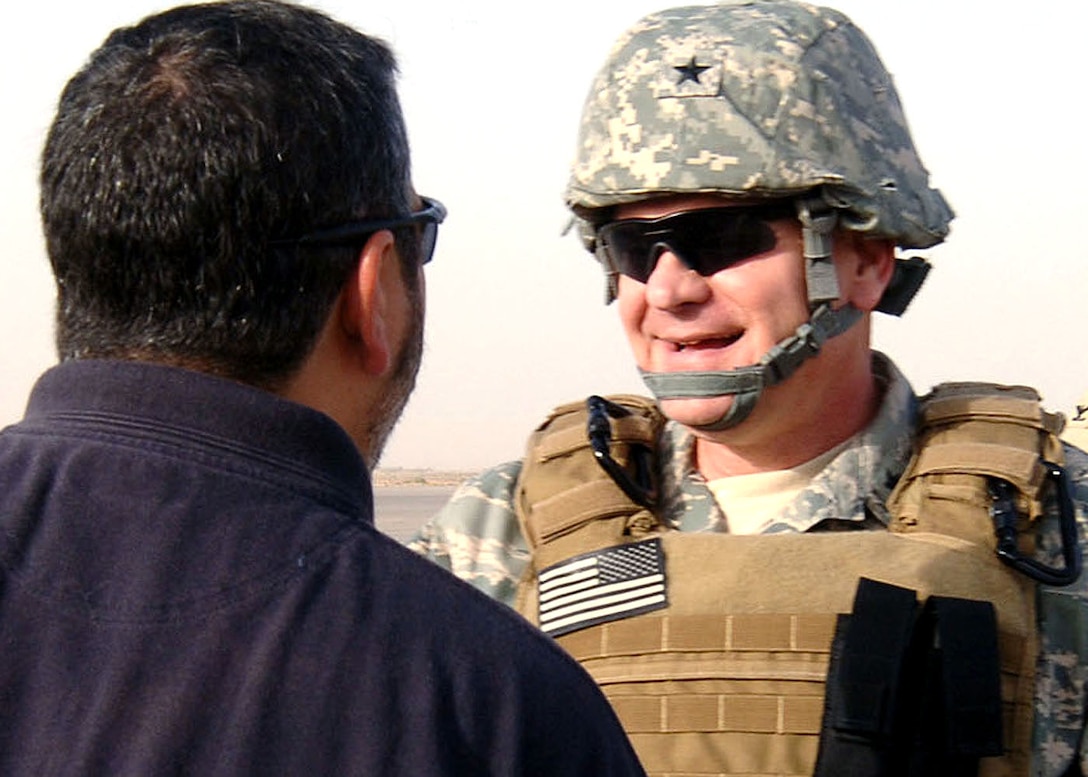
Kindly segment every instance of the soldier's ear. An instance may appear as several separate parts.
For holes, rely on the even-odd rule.
[[[867,312],[875,309],[892,278],[895,266],[895,245],[891,240],[867,238],[856,232],[842,230],[835,235],[836,253],[842,257],[840,274],[843,296],[857,308]]]

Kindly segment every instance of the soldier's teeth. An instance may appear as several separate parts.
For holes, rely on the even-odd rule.
[[[731,336],[716,338],[710,338],[687,341],[676,341],[674,344],[678,352],[683,351],[690,347],[698,347],[702,346],[711,348],[724,347],[731,345],[739,339],[740,334]]]

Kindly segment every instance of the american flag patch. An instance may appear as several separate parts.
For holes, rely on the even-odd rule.
[[[656,538],[635,543],[621,545],[578,556],[545,569],[538,576],[540,629],[553,637],[590,626],[664,608],[668,605],[664,557],[660,539]]]

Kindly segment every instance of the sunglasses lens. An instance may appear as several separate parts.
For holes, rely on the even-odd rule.
[[[678,237],[678,247],[681,258],[701,275],[708,276],[735,263],[770,250],[776,243],[776,237],[772,227],[759,214],[741,211],[722,218],[719,211],[718,217],[701,216],[697,219],[691,218],[687,223],[680,221],[675,232]],[[696,213],[682,214],[693,218]]]
[[[646,222],[622,221],[610,224],[600,231],[602,242],[617,271],[643,283],[647,281],[656,263],[656,253],[652,250],[655,243],[654,235],[644,229]]]
[[[421,264],[426,264],[430,262],[433,257],[437,240],[438,224],[434,222],[427,222],[422,225],[420,239],[420,256]]]
[[[703,276],[709,276],[738,262],[773,249],[776,243],[776,235],[769,221],[791,215],[793,206],[776,206],[772,211],[766,207],[746,208],[741,207],[704,209],[684,212],[653,220],[626,220],[610,223],[600,230],[599,236],[606,251],[617,271],[643,283],[647,282],[663,249],[671,250],[688,266]]]

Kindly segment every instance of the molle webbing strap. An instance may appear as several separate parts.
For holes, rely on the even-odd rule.
[[[580,660],[627,656],[628,663],[636,657],[647,657],[675,652],[689,653],[754,652],[780,651],[810,658],[809,654],[828,654],[838,616],[833,613],[746,613],[677,615],[665,613],[646,616],[637,620],[618,621],[564,635],[557,640],[569,653]],[[602,668],[596,676],[601,683],[625,679],[622,670]],[[818,667],[811,677],[823,677],[823,668]],[[648,664],[660,663],[660,659],[648,658]]]
[[[536,505],[535,510],[539,521],[533,521],[538,530],[536,535],[528,538],[534,546],[546,543],[575,530],[593,520],[620,514],[630,509],[632,502],[611,481],[597,480],[576,486],[553,499]]]
[[[579,661],[626,656],[620,665],[601,664],[594,677],[606,687],[630,679],[635,672],[644,687],[656,682],[668,682],[685,675],[663,661],[669,654],[685,655],[688,678],[705,678],[703,693],[671,696],[629,689],[610,698],[628,733],[646,734],[714,731],[723,733],[770,732],[786,735],[813,735],[819,731],[822,709],[821,697],[813,685],[822,679],[836,618],[834,614],[747,614],[725,615],[648,615],[637,621],[618,621],[558,637],[558,642]],[[719,690],[707,690],[713,679],[761,671],[759,656],[772,653],[779,654],[774,667],[794,679],[765,684],[760,693],[722,680]]]
[[[708,754],[709,762],[684,774],[701,775],[768,773],[811,776],[824,707],[822,687],[838,616],[813,613],[758,613],[678,616],[665,613],[609,623],[560,636],[556,642],[588,668],[603,689],[651,774],[673,774],[678,750],[695,749]],[[1014,677],[1022,660],[1023,641],[1001,634],[1001,671]],[[972,693],[947,708],[961,710],[957,720],[969,723],[977,694]],[[771,737],[786,745],[780,753],[775,747],[760,752],[753,737]],[[963,623],[960,633],[970,636],[977,630],[972,620],[944,619],[945,624]],[[758,771],[728,770],[726,764],[744,762]],[[952,669],[974,674],[973,665],[951,662]],[[912,625],[915,610],[911,606],[906,624]],[[797,766],[799,755],[810,767]],[[918,777],[941,773],[918,771]],[[942,639],[956,639],[945,631]],[[963,645],[973,656],[975,647]],[[946,681],[959,687],[960,679]]]
[[[949,383],[938,386],[921,400],[921,419],[916,452],[887,502],[894,520],[890,528],[894,531],[939,531],[993,546],[993,528],[984,521],[946,520],[949,515],[968,515],[973,506],[990,504],[987,477],[999,478],[1014,485],[1017,495],[1017,508],[1027,523],[1041,516],[1046,495],[1047,471],[1044,460],[1060,465],[1065,462],[1058,435],[1062,425],[1062,417],[1044,411],[1033,388],[979,383]]]
[[[645,509],[634,503],[599,465],[592,452],[586,429],[588,414],[583,400],[558,407],[530,437],[517,488],[515,504],[522,530],[534,553],[534,569],[541,569],[556,560],[621,542],[625,535],[628,518],[639,515],[642,523],[651,524],[654,520]],[[631,412],[627,415],[611,418],[611,454],[621,466],[627,466],[634,446],[653,451],[665,420],[651,399],[631,395],[616,395],[606,398]]]
[[[1022,386],[1005,386],[987,383],[966,382],[962,383],[947,383],[937,386],[925,399],[924,415],[926,422],[932,424],[960,419],[966,420],[984,418],[997,422],[1025,423],[1054,434],[1061,432],[1062,422],[1060,416],[1046,412],[1039,405],[1039,396],[1033,388]]]
[[[573,474],[570,487],[563,489],[533,503],[534,520],[532,526],[534,534],[528,536],[534,546],[566,533],[597,518],[619,515],[632,510],[632,502],[596,464],[591,456],[586,460],[570,459],[588,447],[582,404],[578,406],[576,415],[580,422],[555,428],[551,433],[543,436],[535,450],[535,462],[543,466],[565,460],[592,465],[590,472],[555,471],[554,475]],[[638,444],[651,447],[655,446],[656,419],[640,414],[633,413],[627,416],[611,419],[613,443],[624,445]]]

